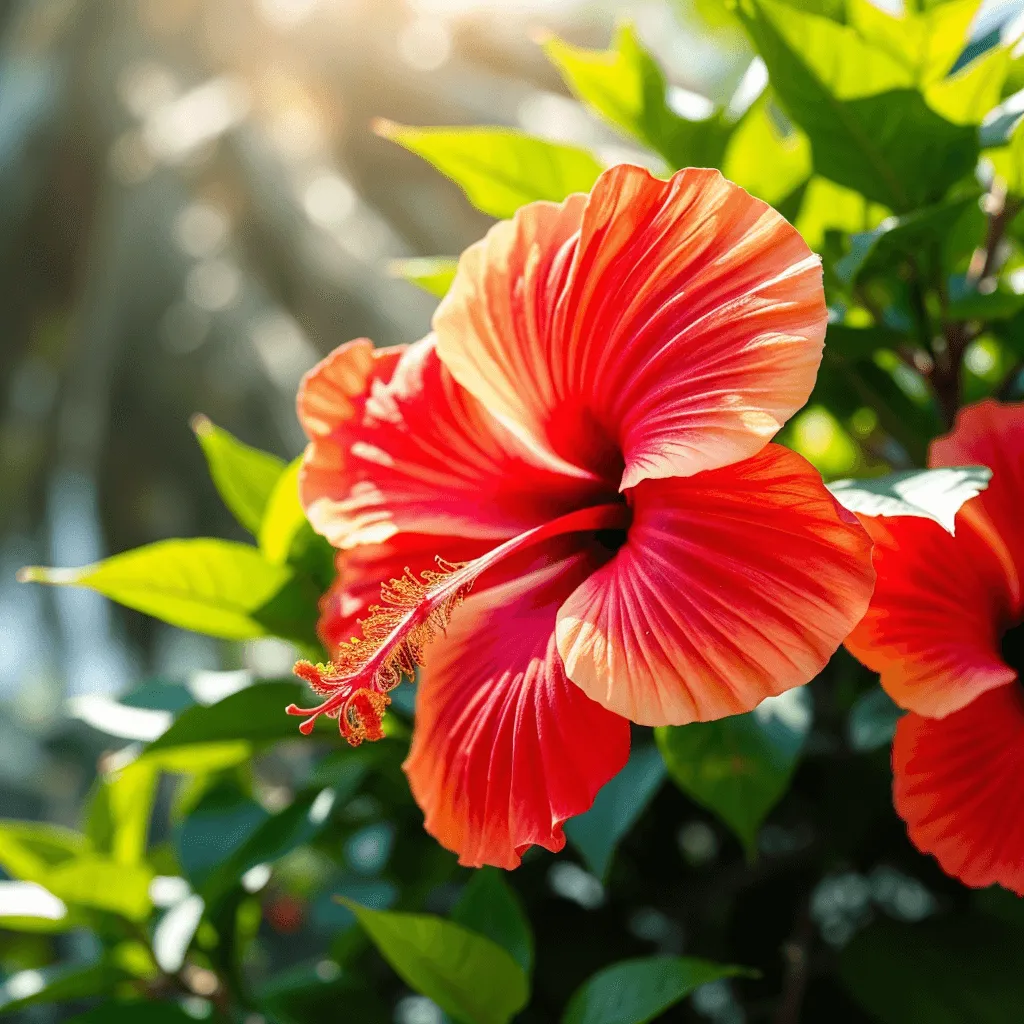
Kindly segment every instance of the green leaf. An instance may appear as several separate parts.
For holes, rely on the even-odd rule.
[[[868,273],[888,273],[901,259],[910,258],[924,260],[929,257],[929,247],[940,256],[945,256],[944,263],[952,262],[956,254],[942,251],[948,240],[954,236],[954,230],[963,217],[976,216],[980,228],[981,216],[975,193],[924,208],[904,216],[888,218],[872,231],[855,234],[851,239],[850,251],[835,264],[835,274],[844,284],[852,284]]]
[[[19,880],[15,881],[0,881],[0,928],[13,931],[52,933],[66,931],[81,923],[63,902],[47,889],[36,882]]]
[[[964,503],[985,490],[992,475],[991,469],[981,466],[968,466],[905,471],[874,478],[836,481],[828,485],[828,489],[841,504],[851,511],[870,516],[912,516],[931,519],[953,535],[956,514]]]
[[[890,214],[886,207],[869,201],[856,192],[816,175],[810,179],[805,190],[795,224],[809,246],[816,252],[822,253],[828,231],[851,233],[868,231],[883,221]]]
[[[335,577],[335,553],[328,541],[314,532],[301,505],[298,487],[302,461],[301,457],[294,460],[280,476],[268,501],[258,535],[259,548],[269,561],[278,565],[290,565],[310,576],[320,591],[326,590]]]
[[[840,972],[844,985],[857,1002],[881,1024],[1002,1024],[1017,1020],[1024,1001],[1024,965],[1019,932],[995,920],[959,917],[947,920],[904,925],[880,921],[856,936],[842,954]]]
[[[892,15],[867,0],[847,0],[848,22],[864,40],[893,57],[910,71],[916,84],[925,85],[945,78],[966,45],[970,26],[980,5],[980,0],[954,0],[921,12],[904,10],[899,16]]]
[[[454,257],[421,257],[395,260],[389,264],[389,272],[392,276],[401,278],[415,285],[424,291],[442,299],[449,289],[454,278],[458,264],[458,259]]]
[[[115,773],[99,779],[87,812],[90,836],[98,852],[109,854],[116,862],[128,865],[139,865],[144,861],[151,810],[156,791],[157,773],[153,764],[136,760]]]
[[[99,563],[75,569],[29,567],[20,571],[19,580],[90,588],[122,604],[179,627],[227,639],[238,640],[273,634],[305,643],[315,643],[313,627],[317,617],[316,594],[308,591],[287,567],[272,563],[255,547],[223,540],[201,538],[162,541],[114,556]]]
[[[914,73],[897,59],[867,43],[854,29],[771,0],[742,0],[738,14],[769,69],[773,89],[795,122],[809,135],[816,172],[896,211],[905,212],[940,199],[948,188],[973,168],[978,152],[976,133],[970,126],[952,124],[931,110],[914,87]]]
[[[285,463],[276,456],[246,445],[202,415],[196,415],[191,424],[205,455],[211,477],[224,503],[243,527],[254,535],[258,532],[265,508],[276,483],[285,468]]]
[[[54,825],[5,820],[0,822],[0,866],[11,878],[38,883],[44,885],[52,869],[87,853],[89,849],[88,839],[79,833]]]
[[[1017,110],[1015,115],[1016,119],[1008,135],[1007,144],[997,149],[989,150],[986,154],[993,164],[996,174],[1004,180],[1009,193],[1019,198],[1024,197],[1024,119]]]
[[[85,966],[62,967],[22,971],[7,979],[0,989],[0,1013],[7,1015],[30,1006],[46,1003],[67,1003],[109,993],[123,980],[129,977],[124,971],[110,963],[101,962]]]
[[[641,816],[665,778],[665,764],[657,748],[651,745],[635,747],[625,767],[599,791],[591,808],[585,813],[566,822],[564,828],[565,834],[582,855],[591,871],[602,880],[606,880],[617,845]]]
[[[530,924],[517,894],[503,879],[502,874],[494,868],[486,867],[476,871],[464,889],[451,915],[453,922],[489,939],[506,950],[527,974],[531,971],[533,960],[533,938]]]
[[[787,198],[810,177],[812,170],[810,146],[806,134],[783,121],[766,91],[752,106],[731,136],[723,159],[722,170],[725,177],[740,185],[753,195],[775,206]]]
[[[52,893],[69,904],[114,913],[133,921],[144,921],[152,909],[148,890],[155,874],[152,869],[143,865],[125,865],[103,856],[85,855],[54,868],[49,872],[45,884]]]
[[[668,104],[666,81],[657,63],[641,42],[630,23],[619,25],[610,50],[592,50],[575,47],[551,35],[543,43],[546,54],[559,70],[569,88],[588,107],[629,136],[663,156],[672,169],[687,166],[719,166],[732,129],[720,112],[700,121],[689,120],[675,113]]]
[[[744,968],[684,957],[659,956],[624,961],[605,968],[594,975],[577,990],[571,999],[562,1018],[562,1024],[646,1024],[689,995],[700,986],[723,978],[750,975],[750,971]]]
[[[751,860],[755,854],[758,829],[770,811],[786,791],[811,725],[812,713],[809,694],[801,687],[763,701],[753,712],[716,721],[676,727],[660,727],[655,730],[655,735],[670,776],[688,796],[715,814],[738,836]]]
[[[529,995],[527,974],[506,951],[489,939],[471,932],[456,924],[434,916],[372,910],[347,900],[341,900],[354,914],[383,957],[413,990],[431,999],[447,1013],[464,1024],[505,1024],[526,1005]]]
[[[472,204],[485,213],[498,218],[509,218],[521,205],[538,200],[561,201],[573,192],[588,192],[604,168],[591,153],[578,147],[547,141],[510,128],[493,127],[443,128],[414,128],[377,120],[374,127],[378,133],[422,157],[461,187]]]
[[[189,751],[197,746],[217,746],[237,744],[265,744],[298,736],[296,719],[285,714],[284,709],[291,703],[301,704],[310,698],[310,691],[300,683],[287,681],[270,681],[256,684],[229,695],[215,704],[207,706],[200,705],[187,709],[164,734],[146,748],[142,759],[157,760],[163,767],[172,764],[168,757],[177,747]],[[336,730],[337,726],[330,723],[323,728]]]
[[[925,94],[930,107],[951,123],[963,125],[979,125],[990,111],[999,103],[1004,82],[1009,69],[1010,51],[1004,48],[996,48],[978,57],[949,77],[929,85]]]

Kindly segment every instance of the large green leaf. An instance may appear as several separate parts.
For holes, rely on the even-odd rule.
[[[244,444],[228,432],[216,426],[206,416],[198,415],[192,421],[192,427],[204,452],[211,477],[225,504],[242,526],[254,535],[258,532],[265,508],[275,485],[286,464],[276,456]]]
[[[113,913],[137,922],[145,920],[151,911],[149,890],[154,874],[153,869],[141,864],[131,865],[119,863],[108,857],[96,855],[84,855],[53,868],[48,874],[44,883],[51,892],[66,903],[81,907]]]
[[[137,760],[98,781],[87,811],[88,832],[97,851],[111,856],[114,861],[128,865],[139,865],[144,861],[151,810],[156,791],[157,771],[151,763]]]
[[[83,834],[50,824],[3,820],[0,824],[0,866],[8,876],[16,879],[44,884],[53,868],[71,861],[89,852],[90,844]]]
[[[523,970],[529,974],[533,961],[533,937],[529,922],[517,894],[504,880],[500,872],[494,868],[486,867],[476,871],[465,888],[451,915],[454,922],[491,940],[509,952]]]
[[[723,978],[751,974],[748,969],[692,958],[665,956],[623,961],[601,970],[581,986],[572,997],[562,1018],[562,1024],[646,1024],[689,995],[700,986]]]
[[[880,1024],[1007,1024],[1020,1018],[1020,1009],[1024,1002],[1024,965],[1019,932],[995,920],[962,918],[907,926],[881,921],[859,934],[842,953],[841,976],[847,990]]]
[[[91,565],[76,569],[25,568],[19,575],[20,580],[57,585],[83,586],[92,589],[120,603],[177,626],[221,638],[237,640],[272,634],[305,643],[315,643],[313,627],[317,617],[316,594],[287,567],[271,562],[255,547],[223,540],[202,538],[162,541],[123,553]]]
[[[635,747],[625,767],[600,790],[591,808],[585,813],[566,822],[564,830],[568,838],[580,852],[593,873],[602,880],[606,879],[617,845],[643,813],[665,778],[665,764],[657,748],[651,745]]]
[[[740,839],[749,857],[755,856],[758,829],[772,808],[785,793],[811,725],[812,713],[809,695],[805,689],[797,689],[764,701],[752,712],[711,722],[655,729],[655,735],[671,777],[687,795],[717,815]]]
[[[940,199],[948,187],[972,169],[979,149],[975,131],[970,126],[953,124],[934,112],[915,88],[914,72],[883,50],[869,45],[854,29],[772,0],[740,0],[739,15],[769,69],[774,91],[792,117],[809,136],[817,172],[901,213]]]
[[[458,259],[454,257],[419,257],[391,261],[389,271],[392,276],[401,278],[413,284],[437,298],[443,298],[449,289],[454,278],[458,264]]]
[[[784,123],[767,90],[754,104],[732,134],[723,158],[722,174],[759,198],[773,205],[779,205],[808,180],[812,171],[810,146],[806,134],[792,126]]]
[[[510,128],[493,127],[441,128],[414,128],[379,120],[374,126],[378,133],[422,157],[461,187],[472,204],[485,213],[498,218],[509,218],[521,205],[538,200],[561,201],[572,193],[589,191],[603,167],[591,153],[578,147],[547,141]]]
[[[827,486],[834,496],[848,510],[870,516],[912,516],[932,519],[952,534],[955,526],[955,516],[962,505],[985,489],[992,475],[991,470],[981,466],[967,466],[905,471],[874,478],[835,481]]]
[[[591,50],[573,46],[555,37],[546,38],[544,45],[545,51],[577,97],[600,116],[636,140],[660,154],[673,169],[689,166],[720,166],[732,127],[719,111],[703,121],[687,120],[668,106],[666,81],[657,63],[640,41],[633,27],[627,23],[620,26],[609,50]]]
[[[372,910],[347,900],[343,900],[386,960],[413,990],[431,999],[447,1013],[464,1024],[505,1024],[526,1005],[529,994],[527,975],[510,954],[489,939],[436,916]]]

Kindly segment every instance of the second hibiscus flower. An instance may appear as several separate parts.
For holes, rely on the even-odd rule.
[[[827,323],[819,261],[783,217],[712,170],[683,170],[666,183],[626,164],[603,173],[590,194],[525,207],[464,253],[453,286],[434,317],[434,334],[406,348],[376,350],[364,339],[340,347],[309,374],[299,396],[299,416],[310,438],[300,485],[309,520],[339,551],[339,578],[322,608],[321,631],[333,663],[297,669],[326,700],[303,714],[336,716],[350,742],[379,737],[389,688],[423,662],[412,748],[405,767],[429,831],[470,865],[515,866],[527,846],[561,849],[563,820],[584,811],[629,755],[629,724],[676,725],[740,713],[815,676],[864,613],[873,587],[869,538],[854,516],[836,503],[808,462],[769,440],[811,394]]]

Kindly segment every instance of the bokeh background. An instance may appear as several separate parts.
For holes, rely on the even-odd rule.
[[[149,736],[176,701],[210,703],[258,676],[287,675],[294,653],[278,640],[228,644],[165,626],[87,592],[19,586],[14,572],[24,564],[78,565],[168,536],[243,536],[215,493],[188,421],[199,411],[250,444],[292,459],[303,446],[293,403],[298,379],[324,352],[362,334],[384,345],[416,339],[426,332],[435,300],[391,273],[391,261],[417,255],[455,255],[489,226],[456,187],[421,161],[371,131],[375,117],[411,124],[503,124],[590,147],[610,159],[643,159],[569,97],[534,39],[541,28],[594,48],[606,45],[616,19],[628,15],[668,73],[674,109],[695,119],[765,80],[739,30],[709,1],[646,0],[634,3],[519,0],[0,0],[0,816],[77,826],[101,761]],[[559,949],[563,962],[540,965],[534,1021],[552,1020],[577,982],[614,956],[659,951],[725,954],[778,968],[765,982],[764,1003],[774,1005],[793,906],[840,942],[881,905],[906,921],[926,916],[936,899],[924,884],[891,866],[904,858],[921,870],[889,808],[885,750],[873,760],[802,767],[785,828],[765,829],[767,864],[750,870],[734,840],[674,791],[660,794],[653,820],[626,848],[628,871],[613,909],[600,883],[567,858],[557,871],[546,854],[522,869],[540,942]],[[802,855],[819,841],[806,822],[816,814],[814,827],[843,834],[846,849],[871,848],[856,867],[834,859],[828,886],[803,894]],[[328,947],[330,926],[288,948],[293,904],[281,903],[262,954],[266,974]],[[734,1024],[759,1019],[756,990],[745,1009],[720,985],[673,1018]],[[806,1020],[867,1021],[838,989],[810,992]],[[403,993],[390,977],[384,1009],[402,1024],[434,1024],[432,1007]],[[986,4],[972,31],[981,40],[1021,12],[1018,1]],[[285,752],[266,769],[258,796],[272,808],[276,778],[287,780],[302,754]],[[824,461],[844,458],[842,442],[811,418],[804,438]],[[34,948],[0,935],[2,974],[33,966]],[[142,684],[162,695],[134,716],[115,699]],[[883,832],[867,841],[876,819],[846,812],[857,800],[884,816]],[[395,833],[384,830],[367,856],[386,859]],[[66,1009],[47,1006],[26,1013],[25,1020],[59,1020]],[[647,892],[650,878],[668,878],[671,892]]]

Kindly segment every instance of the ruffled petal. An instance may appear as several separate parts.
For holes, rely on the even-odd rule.
[[[951,536],[935,522],[916,517],[864,517],[863,522],[874,542],[872,557],[878,579],[868,612],[847,639],[846,646],[865,666],[880,673],[881,684],[897,704],[920,714],[939,717],[958,711],[984,692],[1013,681],[1017,674],[1001,660],[1000,636],[1014,615],[1011,585],[1003,570],[1003,562],[962,511],[957,517],[956,535]]]
[[[676,725],[749,711],[766,698],[807,682],[819,672],[866,609],[873,584],[869,538],[854,517],[835,502],[812,467],[797,454],[774,444],[748,460],[686,479],[646,481],[634,490],[634,518],[625,544],[609,563],[589,577],[558,611],[557,645],[571,679],[603,706],[644,725]]]
[[[434,317],[440,356],[457,379],[499,417],[567,461],[615,480],[623,490],[644,479],[688,475],[729,464],[758,452],[808,397],[820,362],[827,317],[820,264],[797,233],[777,212],[712,170],[684,169],[665,183],[636,166],[620,165],[602,174],[589,197],[574,196],[560,206],[534,202],[464,253],[453,285]]]
[[[404,766],[415,798],[424,811],[426,829],[468,866],[516,867],[524,850],[535,844],[556,852],[564,846],[563,821],[588,809],[600,787],[624,766],[629,752],[629,723],[590,700],[566,679],[554,640],[555,614],[559,604],[594,564],[587,555],[577,554],[470,597],[454,615],[446,637],[430,648],[420,682],[412,747]]]
[[[929,461],[932,466],[985,465],[994,471],[988,488],[965,505],[957,520],[968,522],[983,535],[1002,565],[1013,600],[1014,619],[1019,619],[1024,612],[1024,532],[1021,528],[1024,503],[1024,403],[1005,404],[989,399],[960,410],[952,433],[933,441]]]
[[[400,534],[383,543],[362,545],[336,553],[337,577],[321,599],[318,634],[332,658],[340,644],[360,635],[358,622],[367,617],[370,606],[381,602],[381,585],[403,575],[408,567],[415,575],[434,568],[438,557],[453,563],[471,560],[485,553],[490,545],[482,541],[440,538],[436,535]]]
[[[921,851],[935,856],[944,870],[973,888],[999,884],[1024,896],[1024,692],[1017,686],[1003,686],[980,696],[964,709],[939,720],[908,713],[898,724],[893,748],[894,802],[898,813],[907,822],[910,838]]]
[[[437,357],[433,339],[428,337],[396,354],[374,351],[365,339],[343,346],[312,370],[303,383],[299,397],[300,418],[311,439],[300,476],[300,494],[312,526],[338,548],[382,542],[399,532],[504,539],[575,508],[599,501],[609,489],[587,473],[556,464],[549,456],[530,451],[455,381]]]

